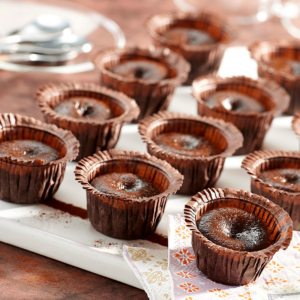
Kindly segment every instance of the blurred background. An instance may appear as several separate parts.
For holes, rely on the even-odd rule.
[[[50,0],[0,0],[0,111],[24,114],[43,120],[42,115],[34,99],[34,93],[42,85],[49,82],[82,81],[99,82],[99,75],[93,68],[92,57],[98,50],[109,47],[123,47],[127,45],[147,46],[153,42],[145,29],[145,22],[152,15],[162,12],[173,11],[191,12],[210,10],[229,20],[237,28],[238,36],[230,47],[247,46],[255,41],[281,38],[292,39],[300,39],[300,0],[162,0],[72,0],[68,1]],[[21,274],[18,281],[11,282],[7,279],[1,286],[16,291],[22,291],[22,284],[29,284],[22,279],[23,274],[33,273],[37,275],[30,284],[41,293],[43,287],[39,287],[37,283],[43,276],[38,266],[55,271],[54,283],[58,277],[66,280],[61,284],[53,287],[59,293],[71,296],[76,293],[92,293],[96,300],[99,290],[102,294],[102,299],[118,299],[118,295],[122,295],[124,299],[147,299],[145,293],[107,279],[24,251],[0,243],[1,249],[5,250],[0,258],[14,274]],[[26,259],[33,269],[21,269]],[[225,68],[229,68],[236,63],[233,58]],[[42,294],[37,293],[38,300]],[[81,282],[83,277],[86,285]]]
[[[40,83],[49,79],[47,73],[68,74],[68,80],[80,80],[97,81],[90,58],[100,49],[114,46],[123,47],[127,45],[147,45],[152,43],[145,29],[145,22],[151,15],[161,12],[172,11],[193,12],[207,10],[212,11],[226,18],[238,28],[238,37],[231,46],[246,46],[256,40],[280,38],[300,38],[300,23],[299,18],[300,0],[287,1],[283,0],[234,0],[230,1],[220,0],[146,0],[142,1],[136,0],[123,1],[119,0],[75,0],[71,1],[45,0],[0,0],[0,65],[0,69],[14,72],[9,74],[1,71],[0,79],[7,83],[0,93],[1,99],[9,100],[13,97],[19,97],[18,91],[20,86],[25,78],[30,78],[30,83],[27,87],[26,95],[32,93]],[[5,95],[10,86],[14,86],[15,94]],[[46,73],[36,78],[32,73],[37,73]],[[57,80],[64,80],[64,75],[58,75]],[[34,117],[40,117],[34,111]],[[29,102],[24,101],[26,107]]]

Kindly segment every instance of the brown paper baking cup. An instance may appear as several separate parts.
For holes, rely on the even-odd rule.
[[[286,114],[293,115],[300,111],[300,75],[289,74],[279,70],[277,70],[268,65],[268,61],[276,57],[285,57],[289,59],[300,60],[300,42],[295,40],[287,40],[284,39],[280,40],[276,40],[257,42],[248,47],[251,54],[251,57],[257,61],[258,69],[258,73],[260,77],[271,79],[275,81],[280,85],[287,91],[291,98],[289,106],[285,112]]]
[[[247,156],[242,163],[242,168],[244,168],[251,177],[251,192],[261,195],[269,199],[287,211],[293,221],[293,226],[294,230],[300,230],[300,193],[295,193],[289,192],[272,187],[271,185],[265,182],[258,177],[261,172],[273,169],[282,168],[287,168],[300,169],[300,152],[296,151],[295,152],[277,151],[257,151]]]
[[[53,196],[59,187],[63,179],[67,161],[72,161],[78,154],[79,143],[71,132],[57,128],[55,125],[46,124],[29,117],[4,113],[0,115],[0,143],[9,140],[35,140],[41,142],[50,146],[59,152],[59,159],[45,163],[40,160],[35,160],[31,162],[25,162],[20,159],[13,159],[10,157],[0,157],[0,199],[10,202],[23,204],[36,203],[41,203]]]
[[[292,128],[296,135],[297,135],[298,139],[300,139],[300,113],[298,113],[293,117],[292,124]]]
[[[288,108],[289,100],[289,96],[286,91],[273,81],[266,79],[260,79],[254,80],[243,76],[227,78],[222,78],[212,75],[196,78],[192,84],[193,94],[197,101],[198,107],[198,114],[220,119],[233,124],[241,131],[244,137],[244,142],[243,147],[238,150],[234,155],[240,155],[252,152],[261,148],[264,138],[275,116],[279,115]],[[221,107],[210,107],[206,102],[209,96],[214,93],[220,91],[234,91],[242,93],[254,98],[264,104],[268,110],[261,113],[246,113],[231,111]]]
[[[139,123],[139,132],[143,140],[147,145],[148,152],[158,158],[166,161],[179,171],[184,177],[183,185],[179,191],[180,194],[192,195],[205,188],[213,186],[219,177],[222,171],[225,159],[233,154],[238,148],[242,146],[243,138],[241,133],[232,124],[223,122],[224,121],[203,117],[197,117],[176,113],[172,113],[164,111],[149,117],[143,120]],[[193,134],[202,136],[213,144],[221,152],[213,156],[205,157],[181,155],[165,150],[157,145],[153,140],[154,137],[167,132],[177,132]]]
[[[183,179],[181,174],[167,163],[145,153],[112,149],[109,151],[99,152],[87,158],[81,160],[78,164],[75,171],[76,179],[81,183],[87,194],[87,208],[90,221],[96,230],[110,237],[127,240],[144,238],[154,232],[163,215],[167,201],[170,195],[175,193],[181,186]],[[154,186],[161,192],[158,195],[148,198],[139,199],[118,197],[100,192],[89,183],[97,176],[111,172],[124,173],[132,173],[137,175],[152,182]]]
[[[224,54],[227,44],[233,41],[236,35],[236,29],[219,16],[215,14],[207,12],[203,12],[195,14],[175,12],[156,14],[147,20],[146,24],[146,28],[153,40],[155,45],[158,46],[168,47],[175,52],[179,53],[191,64],[191,70],[188,79],[185,84],[189,86],[196,77],[217,72]],[[206,31],[218,41],[214,44],[198,45],[180,44],[174,41],[168,39],[162,35],[165,32],[169,29],[175,27],[186,27]]]
[[[74,83],[52,84],[45,85],[38,90],[36,94],[36,99],[47,122],[54,124],[64,129],[70,130],[80,142],[79,156],[75,159],[78,161],[82,158],[91,155],[100,150],[106,150],[114,147],[118,140],[122,126],[125,122],[129,122],[138,117],[139,109],[134,100],[121,93],[90,83]],[[71,97],[86,97],[102,101],[109,105],[115,117],[104,121],[86,120],[72,118],[61,115],[54,111],[54,107],[59,103]]]
[[[292,221],[289,216],[282,208],[265,198],[242,190],[240,191],[225,188],[227,189],[208,189],[201,192],[194,196],[186,205],[184,210],[185,220],[188,226],[192,231],[192,245],[195,253],[197,266],[199,270],[208,276],[212,280],[222,284],[238,286],[250,283],[258,278],[275,253],[281,249],[287,249],[292,239]],[[270,246],[260,251],[246,252],[248,251],[238,251],[220,246],[212,242],[202,235],[198,228],[198,222],[203,214],[210,210],[223,207],[232,207],[241,209],[253,214],[263,222],[268,228],[270,238],[273,242]]]
[[[152,46],[147,48],[137,47],[128,47],[124,49],[119,49],[119,48],[101,51],[94,57],[94,65],[100,72],[100,80],[101,84],[108,87],[122,92],[135,100],[140,108],[140,114],[137,122],[145,117],[164,109],[167,109],[171,100],[175,88],[186,80],[190,69],[189,64],[179,55],[174,53],[168,49],[162,48],[156,48]],[[169,77],[158,81],[156,80],[149,80],[138,78],[127,78],[112,72],[112,68],[122,62],[129,60],[140,59],[144,58],[160,62],[169,68]]]

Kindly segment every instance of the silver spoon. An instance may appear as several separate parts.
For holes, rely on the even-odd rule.
[[[64,35],[60,36],[55,39],[44,42],[39,42],[34,45],[44,48],[53,49],[61,49],[65,52],[72,50],[81,51],[86,53],[91,51],[92,47],[92,43],[87,39],[84,37],[79,36],[73,33],[73,34]]]
[[[79,53],[83,52],[86,53],[90,52],[92,48],[92,43],[88,39],[79,36],[75,34],[66,34],[68,35],[63,35],[52,40],[45,42],[28,43],[24,44],[24,43],[18,44],[20,43],[12,44],[0,44],[0,53],[25,53],[23,52],[29,53],[33,52],[34,53],[47,54],[51,55],[52,54],[61,54],[66,53],[72,51],[76,51]]]
[[[37,18],[20,29],[15,31],[8,36],[4,37],[0,39],[0,45],[5,44],[17,43],[24,42],[36,42],[47,41],[58,37],[64,34],[71,32],[70,25],[66,19],[61,17],[57,15],[39,15]]]
[[[49,64],[60,63],[65,62],[74,58],[77,57],[78,53],[77,51],[72,51],[70,52],[58,55],[48,55],[33,53],[24,53],[4,54],[0,54],[0,61],[13,62],[19,62],[17,63],[26,62],[35,62]]]

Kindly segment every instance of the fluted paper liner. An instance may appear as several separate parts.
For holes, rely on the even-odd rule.
[[[90,221],[96,230],[110,237],[127,240],[144,238],[154,232],[163,215],[167,201],[170,195],[175,193],[180,188],[183,178],[181,174],[167,163],[145,153],[112,149],[109,151],[99,152],[87,158],[82,159],[78,164],[75,171],[76,179],[81,183],[87,194],[87,208]],[[118,197],[113,195],[102,193],[93,187],[90,183],[96,176],[112,172],[124,172],[133,173],[152,182],[153,184],[161,193],[152,197],[140,199]]]
[[[300,112],[298,113],[293,117],[292,124],[292,128],[294,132],[298,138],[299,140],[300,138]]]
[[[257,151],[247,156],[242,163],[242,168],[244,168],[251,177],[251,192],[261,195],[269,199],[287,211],[292,218],[294,230],[300,230],[300,193],[293,193],[278,189],[265,182],[259,178],[259,174],[264,171],[276,168],[291,168],[300,169],[300,152],[296,151]]]
[[[223,78],[212,75],[196,78],[192,84],[193,96],[196,98],[198,107],[198,114],[220,119],[233,124],[241,131],[244,137],[244,145],[234,154],[237,155],[247,154],[261,148],[265,136],[275,116],[279,115],[285,111],[289,103],[289,96],[286,91],[273,81],[266,79],[259,79],[255,80],[243,76],[227,78]],[[242,93],[254,98],[264,104],[268,110],[261,113],[247,113],[231,111],[221,107],[211,107],[206,103],[206,99],[212,94],[219,91],[234,91]]]
[[[287,249],[292,239],[292,222],[288,214],[282,208],[265,198],[242,190],[240,191],[225,188],[227,189],[207,189],[197,194],[185,205],[184,214],[187,225],[192,231],[192,246],[194,250],[198,269],[205,274],[212,280],[219,283],[236,286],[248,284],[256,280],[277,251],[281,249]],[[246,251],[238,251],[220,246],[212,242],[202,235],[198,228],[198,222],[201,216],[208,210],[222,207],[233,207],[241,209],[253,214],[261,220],[268,228],[270,238],[273,242],[270,246],[259,251],[248,252]]]
[[[164,48],[156,48],[152,46],[147,48],[137,47],[129,47],[122,49],[117,48],[100,51],[95,57],[94,60],[95,68],[100,71],[100,80],[101,84],[108,87],[122,92],[135,100],[140,108],[140,113],[138,121],[161,110],[167,109],[169,105],[175,89],[177,86],[186,81],[190,67],[181,55],[176,54],[168,49]],[[156,80],[149,80],[138,78],[128,78],[112,72],[111,69],[121,61],[131,60],[136,58],[145,58],[161,62],[169,68],[169,74],[170,78],[166,78],[158,81]]]
[[[228,43],[232,42],[236,36],[236,29],[218,15],[208,12],[204,12],[193,14],[189,13],[171,12],[154,15],[146,22],[146,28],[153,40],[155,45],[167,47],[176,52],[181,54],[191,65],[191,70],[188,79],[185,84],[189,86],[196,77],[217,72],[219,68],[224,53]],[[162,33],[173,27],[178,27],[190,27],[207,32],[216,39],[216,43],[212,44],[195,45],[183,44],[179,44],[163,36]]]
[[[238,148],[242,146],[243,139],[242,135],[232,124],[223,122],[223,121],[205,117],[196,117],[183,114],[164,111],[149,117],[143,120],[139,123],[139,132],[143,140],[147,145],[148,152],[158,158],[166,161],[184,175],[184,181],[179,193],[183,194],[192,195],[205,188],[212,187],[220,176],[226,158],[232,155]],[[154,143],[153,138],[158,135],[166,132],[181,132],[203,136],[220,150],[220,153],[212,156],[205,157],[182,155],[165,150]]]
[[[71,132],[57,128],[55,125],[46,124],[32,118],[24,116],[4,113],[6,114],[0,114],[0,142],[11,140],[21,140],[26,139],[39,141],[50,146],[59,152],[59,159],[52,161],[46,163],[40,160],[28,161],[23,161],[19,158],[15,159],[11,157],[0,157],[0,199],[10,202],[26,204],[43,202],[54,195],[63,180],[67,161],[73,160],[78,154],[79,143]]]
[[[53,84],[46,84],[37,91],[36,96],[36,100],[47,122],[54,124],[64,129],[70,130],[80,142],[79,156],[75,159],[78,161],[82,158],[93,154],[100,150],[107,150],[114,147],[118,140],[122,126],[126,122],[130,122],[138,117],[139,113],[139,109],[134,100],[121,93],[100,86],[96,84],[88,83],[83,83],[69,82],[71,83]],[[85,120],[67,117],[55,112],[53,108],[60,102],[71,97],[88,97],[106,102],[114,113],[115,117],[107,120],[100,121],[87,119]]]
[[[284,88],[289,94],[291,98],[289,106],[285,112],[286,114],[293,115],[300,111],[300,75],[289,74],[271,67],[268,63],[269,60],[278,56],[296,60],[299,61],[300,57],[300,42],[295,40],[290,40],[282,39],[280,40],[274,40],[257,42],[252,44],[249,48],[250,53],[252,58],[256,60],[258,67],[258,73],[260,77],[267,78],[275,81]]]

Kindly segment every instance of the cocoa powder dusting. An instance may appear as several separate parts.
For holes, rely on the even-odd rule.
[[[47,200],[44,204],[52,208],[62,211],[62,212],[70,214],[71,216],[78,217],[85,220],[88,219],[88,215],[87,210],[84,209],[73,205],[71,204],[65,203],[61,201],[54,198]]]

